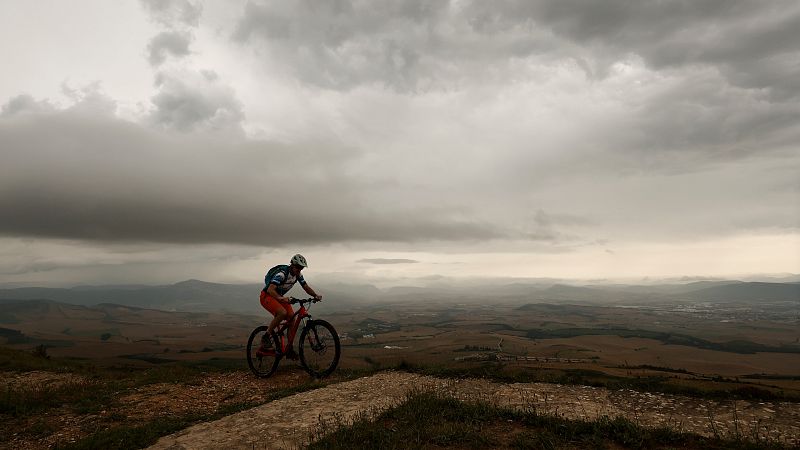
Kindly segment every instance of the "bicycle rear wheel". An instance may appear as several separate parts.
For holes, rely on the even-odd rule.
[[[280,348],[280,344],[275,335],[267,336],[267,326],[259,326],[253,330],[248,340],[246,349],[248,366],[256,376],[264,378],[271,376],[277,368],[280,361],[280,357],[276,355],[275,349]],[[272,341],[272,346],[268,348],[262,348],[262,339],[267,339]]]
[[[309,320],[303,330],[300,337],[299,356],[302,365],[309,374],[318,378],[322,378],[331,374],[335,369],[338,364],[341,352],[340,340],[336,331],[331,324],[323,320]]]

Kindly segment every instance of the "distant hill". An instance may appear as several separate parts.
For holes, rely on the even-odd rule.
[[[797,302],[800,307],[800,283],[781,283],[726,281],[702,281],[677,285],[632,286],[622,285],[602,285],[576,286],[557,284],[542,290],[532,291],[529,299],[544,302],[602,305],[646,304],[684,302],[746,303],[775,302]]]
[[[335,311],[344,308],[385,303],[428,302],[442,302],[485,301],[488,296],[505,302],[532,303],[536,302],[605,305],[643,304],[674,302],[800,302],[800,283],[741,282],[743,281],[704,281],[672,285],[637,286],[617,285],[519,284],[502,285],[468,286],[397,287],[384,291],[370,285],[353,285],[337,283],[313,285],[329,300],[314,307],[319,312]],[[89,306],[110,303],[134,307],[194,312],[224,311],[251,314],[262,314],[263,310],[258,301],[261,284],[229,284],[213,283],[197,280],[187,280],[175,284],[156,286],[129,285],[125,286],[82,286],[71,288],[41,288],[35,287],[0,289],[0,301],[43,299],[71,304]],[[298,286],[290,293],[301,298],[306,295]]]
[[[128,317],[146,314],[150,319],[169,317],[175,314],[179,314],[183,317],[205,317],[209,311],[171,312],[156,308],[146,308],[110,303],[102,303],[95,305],[80,305],[50,300],[36,299],[28,300],[0,300],[0,324],[14,324],[24,322],[56,321],[64,319],[103,320],[116,319],[120,317]]]
[[[117,287],[38,288],[0,289],[0,300],[10,300],[46,299],[70,304],[90,306],[105,303],[114,303],[129,306],[160,309],[197,310],[226,310],[243,312],[252,309],[252,304],[258,305],[257,297],[260,286],[214,284],[195,280],[191,280],[171,285],[161,286]]]
[[[612,288],[608,288],[580,286],[573,286],[561,284],[557,284],[549,288],[536,293],[532,298],[536,300],[548,302],[571,303],[581,303],[597,305],[636,304],[657,301],[665,301],[670,298],[665,294],[654,292],[629,292],[618,286]]]
[[[707,301],[724,302],[770,301],[789,302],[793,301],[800,303],[800,284],[795,283],[742,282],[742,283],[722,285],[698,289],[686,293],[687,297],[694,299]]]
[[[188,280],[170,285],[154,286],[83,286],[71,288],[32,288],[0,289],[0,302],[19,300],[48,300],[77,305],[91,306],[107,303],[143,308],[184,311],[225,311],[252,314],[260,314],[264,311],[258,300],[259,293],[264,285],[227,284],[213,283],[196,280]],[[319,286],[319,289],[331,303],[320,303],[315,309],[321,312],[345,305],[362,304],[369,301],[378,290],[371,286],[352,287],[340,286]],[[305,296],[305,292],[296,287],[292,294],[299,297]]]
[[[722,280],[718,281],[714,281],[699,281],[680,284],[637,285],[624,285],[620,284],[608,285],[593,285],[585,286],[597,289],[606,290],[619,291],[631,293],[648,294],[665,294],[670,295],[687,293],[701,289],[713,287],[740,284],[744,282],[736,280]]]

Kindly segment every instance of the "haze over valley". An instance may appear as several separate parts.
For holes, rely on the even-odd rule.
[[[631,285],[574,285],[543,283],[496,284],[489,303],[483,292],[467,288],[441,288],[399,287],[383,290],[370,286],[337,285],[325,286],[329,299],[313,307],[313,312],[335,322],[346,343],[344,364],[358,367],[369,361],[390,365],[405,361],[451,365],[468,364],[470,359],[525,356],[543,358],[573,359],[582,364],[611,368],[624,364],[688,370],[709,376],[754,374],[792,376],[800,372],[800,283],[748,282],[729,280],[677,284]],[[25,288],[0,290],[0,321],[6,346],[29,350],[45,344],[52,355],[95,359],[104,364],[126,363],[125,358],[157,364],[185,360],[227,359],[240,362],[249,331],[268,317],[254,298],[259,285],[224,285],[192,280],[166,286],[81,287],[69,289]]]

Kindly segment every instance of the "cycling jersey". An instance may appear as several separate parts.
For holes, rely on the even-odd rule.
[[[301,286],[305,286],[306,283],[301,273],[297,276],[292,275],[288,265],[280,265],[272,269],[277,269],[271,279],[269,279],[269,272],[265,278],[265,286],[262,291],[266,292],[270,284],[274,284],[279,295],[283,296],[293,287],[296,282],[299,282]],[[271,268],[270,272],[274,272]]]

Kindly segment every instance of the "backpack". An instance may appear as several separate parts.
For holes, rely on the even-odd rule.
[[[270,282],[275,275],[279,272],[283,272],[288,279],[288,272],[289,266],[284,264],[281,265],[277,265],[271,268],[267,273],[265,277],[265,286],[264,291],[269,286]]]

